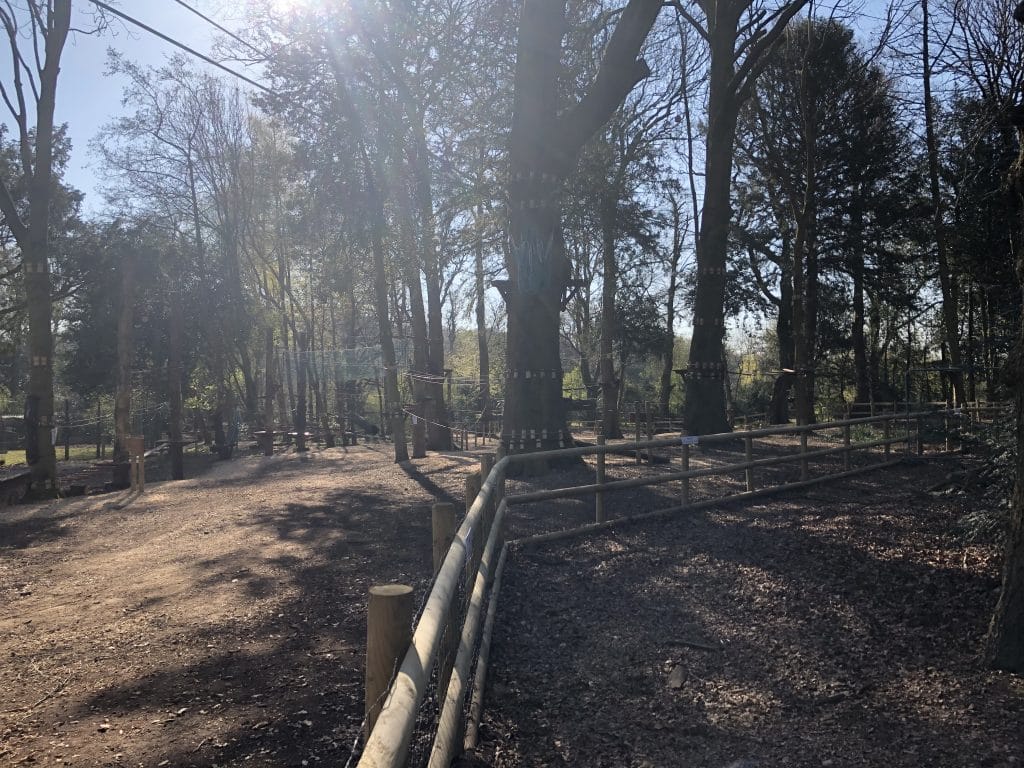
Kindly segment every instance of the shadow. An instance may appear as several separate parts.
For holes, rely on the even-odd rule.
[[[85,720],[102,711],[112,724],[122,717],[151,724],[148,732],[134,741],[148,740],[150,753],[126,745],[153,765],[256,765],[344,764],[362,723],[366,594],[372,584],[403,581],[414,586],[417,603],[424,599],[431,576],[431,500],[457,500],[462,474],[428,476],[414,467],[403,468],[416,482],[415,489],[401,493],[370,489],[329,491],[308,502],[297,499],[280,507],[258,507],[237,522],[242,529],[240,546],[228,552],[191,561],[189,592],[213,607],[232,594],[233,613],[207,621],[198,616],[162,639],[176,647],[180,662],[140,675],[121,675],[77,703],[68,716]],[[254,475],[282,478],[303,470],[294,465],[274,468],[256,467]],[[160,614],[140,614],[139,621],[152,621]],[[228,487],[240,487],[245,481],[240,477]]]
[[[961,548],[951,535],[958,511],[916,493],[920,470],[906,467],[815,490],[812,495],[779,497],[743,507],[729,506],[518,553],[506,573],[495,636],[482,759],[513,754],[517,764],[657,765],[688,764],[724,767],[744,758],[759,766],[883,765],[912,766],[1007,765],[1024,755],[1024,736],[1014,715],[1024,706],[1024,687],[1008,685],[982,667],[976,653],[995,599],[996,570],[967,571],[959,561]]]

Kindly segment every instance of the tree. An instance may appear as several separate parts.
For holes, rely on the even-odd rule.
[[[54,420],[53,381],[54,351],[49,241],[50,204],[53,193],[54,120],[60,59],[71,26],[71,0],[27,0],[27,13],[19,13],[9,1],[0,6],[0,20],[7,34],[13,65],[11,82],[0,85],[0,93],[15,122],[20,152],[20,169],[27,182],[27,210],[19,210],[7,181],[0,179],[0,210],[21,251],[28,320],[28,350],[31,363],[26,407],[27,451],[34,485],[53,492],[57,491],[56,458],[51,436]],[[23,49],[27,37],[33,42],[34,52],[28,55]],[[35,127],[30,126],[34,111]]]
[[[750,94],[760,72],[768,61],[768,54],[780,39],[788,23],[808,0],[790,0],[769,8],[756,0],[705,0],[698,4],[704,17],[703,24],[678,3],[677,7],[705,40],[709,51],[705,178],[702,217],[696,252],[697,275],[694,299],[694,330],[690,347],[684,404],[684,421],[687,431],[694,435],[728,431],[724,384],[724,307],[729,226],[731,217],[730,199],[734,140],[739,109]]]
[[[525,0],[520,18],[512,125],[509,141],[509,280],[502,291],[508,311],[506,400],[501,445],[502,453],[517,453],[566,447],[570,440],[562,400],[562,375],[559,339],[561,305],[571,273],[563,238],[558,187],[571,172],[580,149],[608,120],[637,83],[649,76],[650,70],[639,54],[662,6],[661,0],[631,0],[621,13],[593,82],[581,100],[562,110],[558,92],[563,35],[566,28],[566,3],[547,0]]]

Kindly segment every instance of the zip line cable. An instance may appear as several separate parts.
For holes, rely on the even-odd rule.
[[[262,59],[268,58],[266,54],[244,39],[235,33],[223,26],[215,20],[204,14],[196,8],[181,0],[172,0],[177,4],[205,21],[234,40],[242,44],[258,55]]]
[[[140,28],[182,50],[218,68],[231,75],[276,98],[282,97],[272,89],[230,68],[207,55],[200,52],[121,11],[114,8],[101,0],[89,0],[94,5]]]

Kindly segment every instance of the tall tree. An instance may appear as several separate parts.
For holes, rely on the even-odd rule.
[[[506,401],[501,443],[503,453],[517,453],[565,447],[570,441],[562,399],[562,376],[559,337],[561,305],[572,270],[565,253],[559,197],[559,185],[572,171],[580,149],[609,119],[636,84],[651,73],[640,52],[662,6],[661,0],[631,0],[621,13],[593,82],[581,100],[564,110],[557,90],[561,73],[562,38],[566,29],[566,3],[547,0],[524,0],[520,19],[512,125],[509,141],[509,280],[502,291],[508,310]]]
[[[46,490],[57,491],[56,458],[50,434],[54,424],[53,374],[54,354],[49,242],[50,203],[53,192],[54,118],[61,55],[71,26],[71,0],[27,0],[27,11],[16,10],[10,1],[0,6],[0,19],[8,38],[12,64],[11,81],[0,84],[0,92],[17,128],[22,173],[28,185],[27,210],[19,210],[6,180],[0,181],[0,210],[21,251],[29,329],[28,344],[30,367],[26,420],[28,454],[34,483]],[[29,53],[22,49],[30,40],[33,51]]]
[[[803,8],[807,0],[784,0],[771,8],[756,0],[705,0],[699,3],[704,22],[692,16],[680,3],[675,4],[708,44],[709,57],[705,176],[701,227],[696,250],[697,273],[694,300],[693,334],[690,347],[684,404],[685,429],[694,435],[727,431],[730,426],[726,417],[724,343],[724,307],[729,226],[731,217],[730,198],[734,141],[739,109],[750,94],[759,74],[768,61],[768,54],[780,39],[789,21]]]

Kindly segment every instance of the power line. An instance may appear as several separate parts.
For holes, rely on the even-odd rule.
[[[129,15],[112,7],[101,0],[88,0],[98,7],[148,32],[178,48],[210,64],[266,93],[271,96],[278,97],[277,93],[270,88],[255,81],[208,56],[178,41]]]
[[[238,35],[220,24],[216,21],[182,0],[172,0],[174,2],[205,21],[236,41],[244,45],[262,58],[267,58],[266,54]]]

